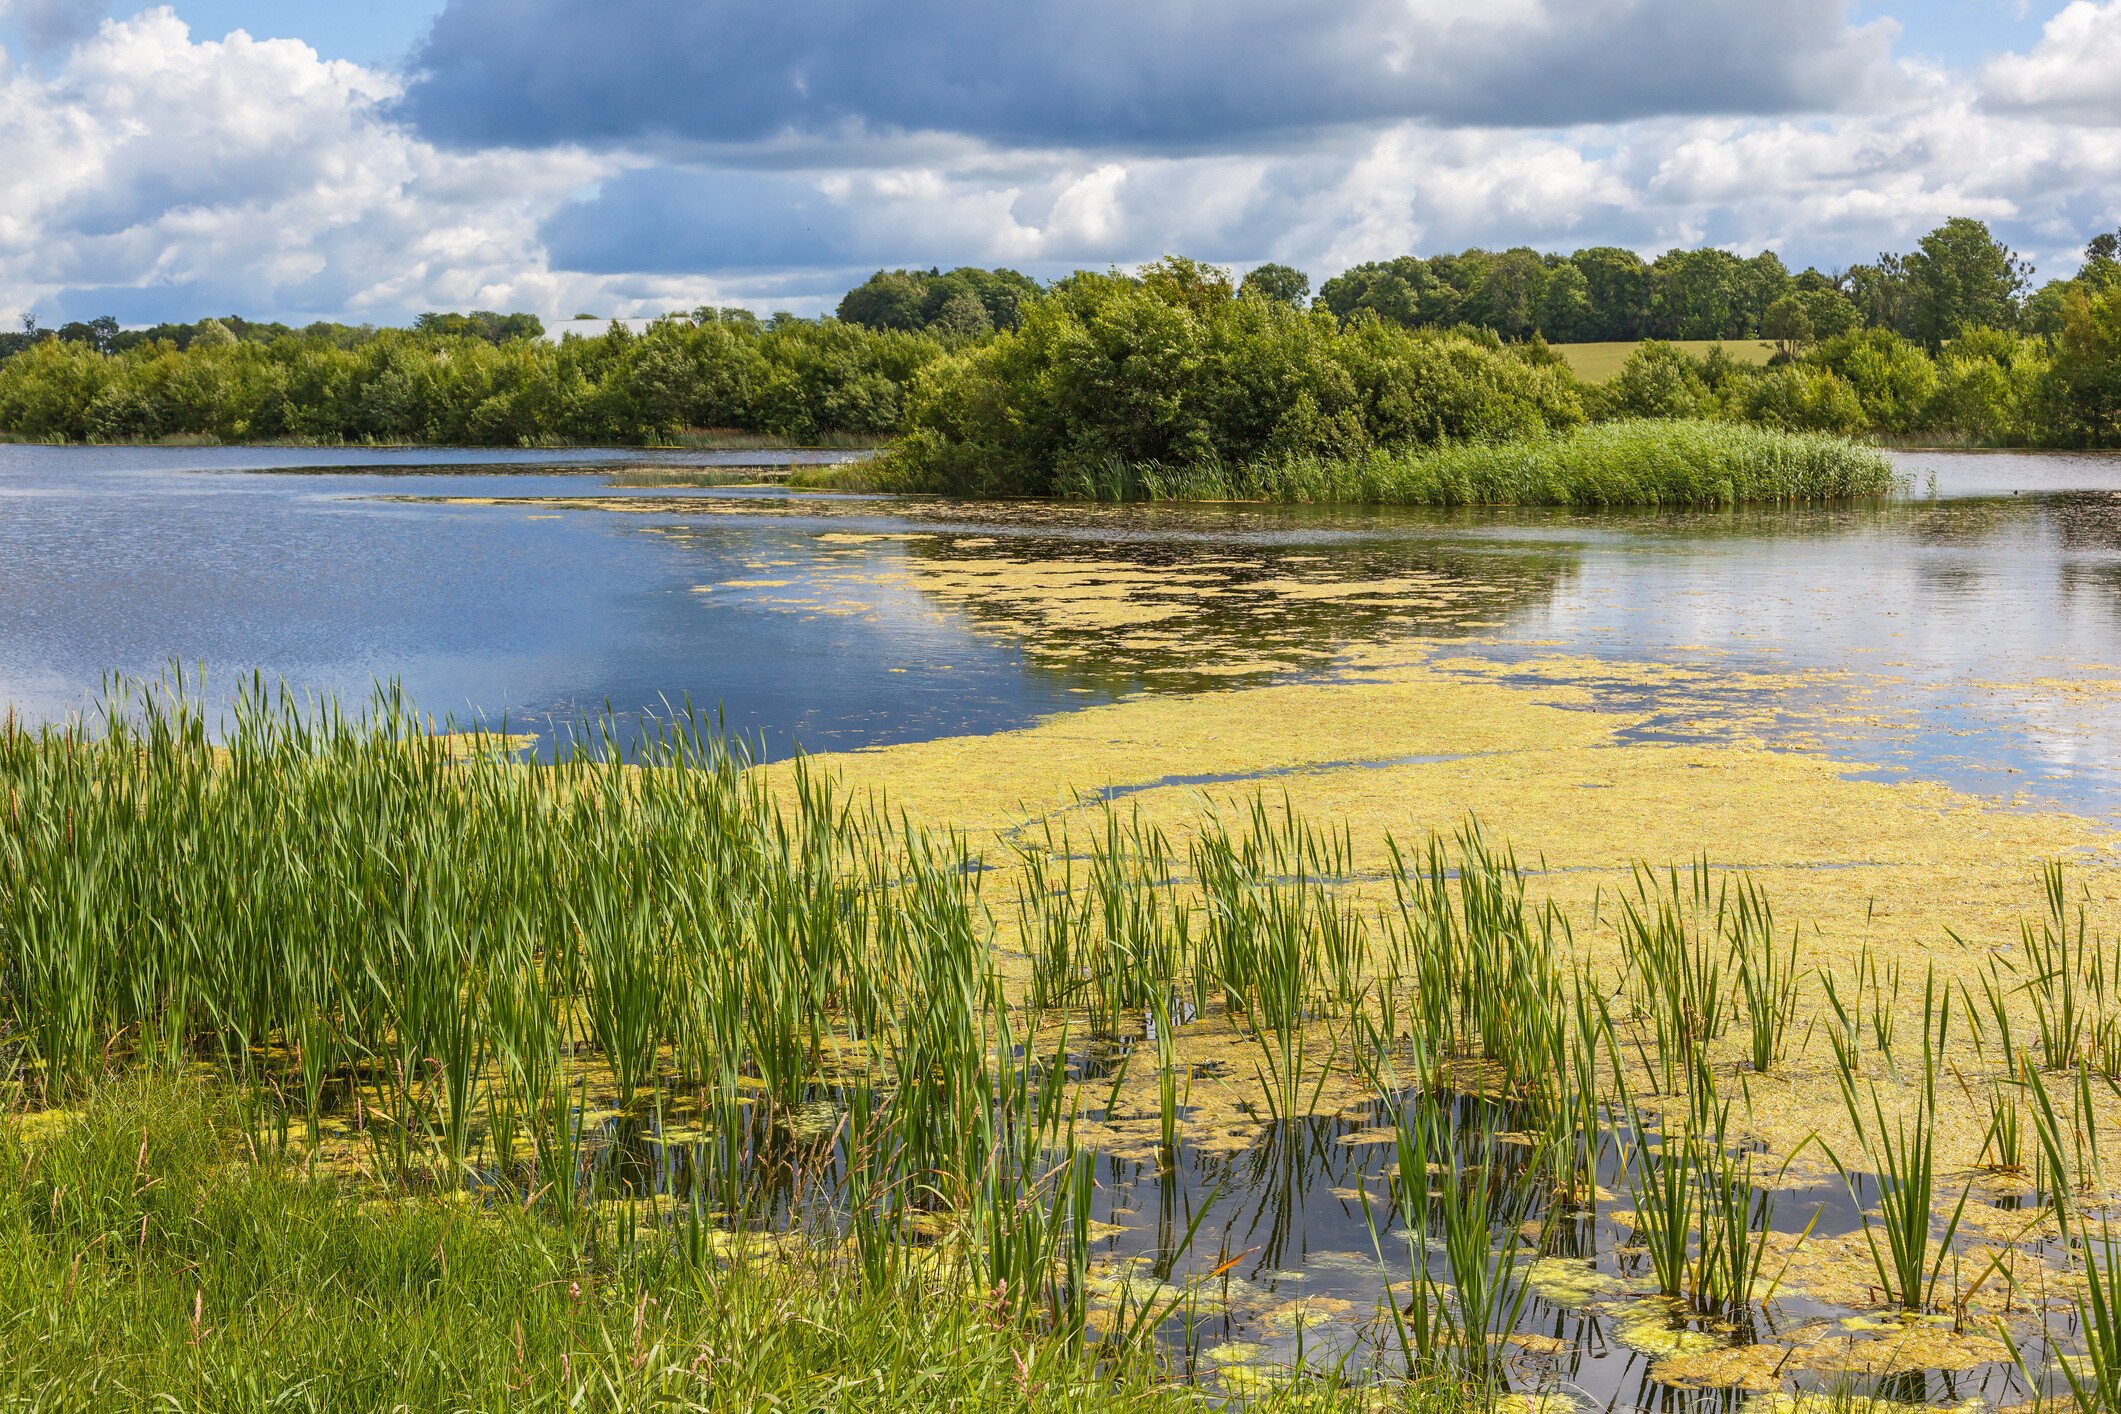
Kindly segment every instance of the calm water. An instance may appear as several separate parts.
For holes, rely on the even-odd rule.
[[[1351,508],[1008,506],[631,484],[656,468],[760,459],[692,454],[0,447],[0,697],[29,715],[56,716],[79,707],[107,669],[150,677],[179,660],[217,697],[253,669],[308,690],[358,697],[391,678],[428,710],[542,730],[608,706],[624,716],[690,700],[784,753],[991,731],[1139,691],[1214,691],[1287,677],[1345,673],[1351,646],[1414,639],[1650,711],[1643,740],[1741,733],[1859,758],[1886,780],[1912,775],[2105,815],[2121,810],[2114,694],[2082,685],[2121,679],[2121,459],[2095,456],[1904,454],[1911,494],[1858,507],[1701,513],[1423,512]],[[1012,577],[1042,568],[1114,577],[1135,597],[1192,585],[1161,621],[1098,620],[1091,601],[1016,592]],[[1414,580],[1426,588],[1367,600],[1346,586]],[[995,592],[962,592],[999,568]],[[1646,677],[1647,665],[1695,671]]]
[[[150,677],[178,659],[217,697],[252,671],[353,698],[392,678],[427,708],[554,733],[578,713],[638,714],[689,698],[784,753],[998,730],[1135,692],[1210,692],[1299,676],[1357,676],[1375,644],[1425,644],[1528,684],[1566,683],[1647,713],[1637,739],[1760,739],[1849,758],[1852,774],[1924,778],[2105,816],[2121,812],[2121,458],[1907,454],[1910,494],[1856,507],[1703,513],[1423,512],[1320,508],[1007,506],[633,484],[708,457],[0,447],[0,698],[38,717],[76,710],[108,670]],[[1382,1281],[1407,1278],[1410,1244],[1387,1218],[1374,1236],[1358,1194],[1382,1195],[1383,1148],[1345,1142],[1366,1119],[1347,1116],[1283,1126],[1240,1154],[1190,1152],[1172,1177],[1115,1157],[1102,1165],[1105,1274],[1146,1285],[1231,1264],[1187,1345],[1329,1363],[1358,1340]],[[1726,1396],[1682,1396],[1644,1383],[1651,1359],[1624,1336],[1644,1315],[1639,1273],[1605,1202],[1552,1231],[1526,1326],[1566,1341],[1566,1351],[1512,1356],[1521,1383],[1573,1391],[1580,1407],[1724,1408]],[[1901,1398],[2020,1397],[2007,1371],[1992,1365],[1959,1380],[1913,1375]],[[1784,1194],[1776,1224],[1800,1227],[1819,1207],[1845,1232],[1852,1205],[1839,1185]],[[1783,1300],[1772,1322],[1832,1321],[1834,1314]],[[1189,1252],[1177,1240],[1206,1208]],[[1318,1318],[1290,1303],[1320,1297]]]

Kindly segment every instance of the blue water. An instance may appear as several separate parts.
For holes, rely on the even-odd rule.
[[[1642,711],[1637,741],[1715,739],[1717,718],[1750,713],[1756,735],[1846,755],[1876,779],[1922,778],[2102,815],[2121,810],[2121,727],[2108,693],[2066,685],[2121,680],[2121,459],[2072,455],[1903,454],[1910,494],[1847,507],[1686,513],[1448,512],[1286,507],[1073,507],[610,485],[614,473],[761,460],[757,454],[0,447],[0,700],[35,718],[79,710],[107,670],[151,677],[179,661],[212,699],[255,670],[304,690],[355,698],[392,679],[428,711],[553,734],[580,714],[657,712],[688,700],[781,754],[993,731],[1138,691],[1195,692],[1350,671],[1349,649],[1394,639],[1436,642],[1458,655],[1589,688],[1598,704]],[[1003,601],[969,604],[922,586],[923,572],[992,557],[1216,580],[1221,591],[1156,630],[1044,625]],[[1270,585],[1302,577],[1380,580],[1439,575],[1457,597],[1436,605],[1277,597]],[[1644,663],[1692,671],[1693,678],[1645,684]],[[1575,661],[1566,674],[1528,669],[1560,655]]]

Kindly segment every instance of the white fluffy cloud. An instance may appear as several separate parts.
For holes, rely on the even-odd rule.
[[[878,265],[1009,264],[1043,276],[1179,251],[1231,263],[1284,259],[1322,278],[1356,261],[1480,245],[1776,248],[1796,263],[1844,264],[1909,242],[1949,215],[1981,216],[2051,274],[2066,273],[2087,234],[2121,224],[2121,124],[2111,111],[2121,0],[2077,0],[2052,20],[2040,45],[1962,76],[1901,64],[1859,110],[1708,114],[1692,109],[1545,130],[1447,123],[1431,115],[1340,121],[1219,146],[1019,141],[967,132],[887,133],[862,125],[709,145],[694,139],[508,146],[436,145],[410,122],[400,76],[319,57],[295,41],[195,40],[166,8],[102,26],[45,69],[0,66],[0,316],[33,308],[48,321],[113,312],[128,323],[233,311],[256,317],[396,320],[422,308],[529,308],[546,315],[647,313],[709,301],[814,311]],[[1512,0],[1536,23],[1548,5]]]
[[[1999,56],[1983,67],[1982,84],[1986,101],[1997,109],[2035,111],[2071,121],[2101,125],[2121,125],[2121,0],[2074,0],[2044,26],[2043,37],[2030,53]]]
[[[572,301],[597,304],[610,282],[552,270],[539,244],[538,223],[573,192],[624,169],[625,160],[566,147],[536,152],[442,153],[378,111],[400,88],[395,76],[319,57],[299,41],[254,41],[240,32],[219,41],[195,42],[169,8],[106,22],[48,74],[19,65],[0,83],[0,310],[72,317],[112,310],[131,320],[231,311],[257,315],[313,313],[391,319],[429,307],[555,308]],[[655,294],[712,296],[712,280]]]

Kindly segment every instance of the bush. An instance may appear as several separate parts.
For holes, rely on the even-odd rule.
[[[1871,429],[1892,433],[1913,432],[1922,426],[1924,413],[1936,391],[1938,379],[1936,366],[1922,349],[1886,329],[1870,329],[1825,340],[1805,358],[1808,364],[1831,371],[1854,387]]]
[[[1614,418],[1687,418],[1705,415],[1715,407],[1713,395],[1700,367],[1686,353],[1667,341],[1643,340],[1617,373],[1598,390],[1594,408],[1600,416]]]
[[[1577,386],[1564,368],[1531,366],[1493,342],[1430,331],[1410,332],[1361,315],[1344,326],[1329,315],[1258,298],[1238,298],[1205,268],[1168,259],[1141,281],[1081,274],[1027,312],[1022,328],[934,362],[913,382],[902,440],[878,476],[895,484],[967,494],[1052,494],[1113,463],[1199,469],[1309,456],[1349,457],[1368,450],[1519,436],[1577,424],[1583,415]]]
[[[1853,434],[1862,431],[1867,425],[1863,407],[1853,387],[1830,371],[1786,363],[1751,381],[1739,397],[1738,410],[1746,421],[1784,430]]]
[[[661,321],[640,337],[615,324],[607,335],[553,345],[521,337],[495,341],[482,332],[385,331],[349,347],[326,332],[261,341],[241,338],[214,320],[199,325],[182,349],[168,339],[104,355],[85,343],[45,340],[0,367],[0,428],[34,437],[105,441],[205,434],[229,441],[280,437],[505,445],[547,442],[656,442],[693,427],[722,427],[803,439],[834,432],[878,435],[897,428],[910,380],[945,347],[929,335],[874,331],[833,321],[710,319]]]

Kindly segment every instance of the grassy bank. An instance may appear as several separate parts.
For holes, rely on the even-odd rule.
[[[599,1240],[573,1241],[538,1214],[503,1204],[482,1211],[436,1196],[378,1202],[372,1189],[258,1154],[256,1134],[227,1088],[150,1073],[99,1088],[65,1124],[24,1136],[0,1125],[0,1341],[0,1409],[51,1411],[729,1410],[1177,1410],[1199,1406],[1144,1359],[1092,1361],[1078,1344],[1027,1333],[966,1294],[961,1267],[942,1261],[870,1278],[826,1250],[762,1243],[753,1254],[622,1238],[608,1219]]]
[[[1554,343],[1549,346],[1565,360],[1572,373],[1584,383],[1602,384],[1619,372],[1640,347],[1640,340],[1614,342]],[[1735,339],[1726,341],[1710,340],[1673,340],[1670,345],[1695,359],[1705,359],[1713,349],[1722,349],[1728,358],[1751,365],[1764,365],[1774,352],[1773,346],[1756,340]]]
[[[1549,437],[1401,452],[1376,451],[1354,459],[1295,458],[1248,468],[1167,469],[1116,463],[1081,473],[1066,489],[1073,496],[1101,500],[1241,500],[1429,506],[1710,506],[1746,502],[1815,501],[1885,494],[1896,485],[1890,461],[1881,454],[1834,436],[1779,432],[1729,423],[1640,421],[1596,425]]]

